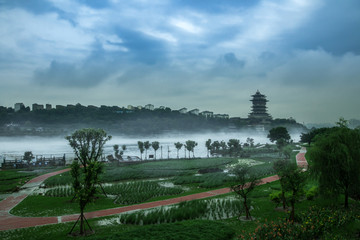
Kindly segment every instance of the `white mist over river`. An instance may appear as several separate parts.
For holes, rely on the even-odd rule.
[[[123,156],[136,156],[140,157],[140,153],[137,144],[138,141],[150,141],[148,142],[159,141],[161,148],[156,153],[158,160],[162,154],[162,158],[177,158],[177,151],[174,145],[175,142],[185,143],[185,141],[190,140],[196,141],[199,145],[195,147],[195,157],[207,157],[207,150],[204,143],[209,139],[213,141],[219,141],[223,140],[226,142],[230,139],[239,139],[241,143],[245,143],[247,138],[249,137],[253,138],[255,144],[259,143],[261,144],[270,143],[268,138],[266,136],[268,132],[257,133],[259,132],[230,132],[224,133],[210,132],[208,133],[187,134],[179,133],[172,133],[160,135],[155,135],[143,137],[113,136],[111,140],[106,143],[104,151],[105,155],[113,154],[113,145],[118,144],[119,146],[126,145],[127,148]],[[7,156],[7,157],[23,155],[25,151],[31,151],[35,155],[43,155],[47,157],[51,155],[60,156],[66,154],[67,159],[74,156],[73,151],[64,137],[45,137],[25,136],[23,137],[0,137],[0,161],[3,162],[3,156]],[[291,136],[294,141],[299,141],[299,134],[292,134]],[[147,153],[147,156],[154,154],[154,150],[150,147]],[[184,157],[184,146],[179,152],[180,158]],[[145,158],[145,151],[142,158]]]

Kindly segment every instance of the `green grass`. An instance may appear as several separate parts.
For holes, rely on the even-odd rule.
[[[57,175],[56,175],[45,180],[44,183],[46,187],[52,187],[64,185],[68,185],[72,184],[72,178],[70,172],[64,172],[64,173]]]
[[[182,188],[175,187],[175,188],[160,186],[158,182],[146,181],[140,181],[136,182],[132,182],[119,184],[115,184],[111,186],[105,186],[104,188],[105,192],[111,195],[117,195],[116,200],[115,198],[115,203],[122,204],[134,204],[144,202],[151,199],[155,197],[179,194],[183,192]]]
[[[251,214],[257,220],[251,221],[240,221],[235,217],[226,220],[208,221],[184,221],[176,223],[178,229],[173,233],[175,237],[178,234],[184,234],[184,239],[197,239],[197,233],[191,236],[186,236],[186,232],[192,233],[197,231],[196,223],[193,229],[189,230],[188,226],[198,222],[201,226],[204,222],[210,225],[213,231],[209,230],[215,237],[218,231],[216,224],[222,227],[226,226],[227,231],[236,232],[235,236],[239,236],[244,230],[246,234],[253,232],[260,224],[268,223],[272,221],[276,222],[287,217],[288,213],[281,211],[275,210],[275,204],[270,201],[269,195],[272,191],[276,191],[280,188],[279,181],[266,184],[257,187],[251,194],[251,204],[253,207]],[[162,239],[158,232],[168,237],[168,233],[162,232],[169,228],[169,232],[174,231],[171,224],[164,224],[149,226],[138,226],[125,224],[119,225],[98,226],[97,222],[101,219],[91,219],[90,224],[97,231],[95,235],[88,237],[90,239],[147,239],[148,235],[144,232],[150,232],[156,239]],[[0,232],[0,239],[44,239],[50,235],[55,239],[61,239],[65,238],[67,231],[71,229],[72,224],[68,223],[66,224],[59,224],[48,226],[10,231],[4,231]],[[314,206],[321,207],[326,207],[330,205],[334,205],[341,209],[343,202],[342,198],[336,199],[331,202],[321,198],[316,198],[315,200],[309,201],[305,199],[296,205],[296,214],[307,214],[310,207]],[[332,233],[340,239],[350,239],[349,236],[353,236],[360,228],[359,222],[360,216],[360,211],[356,220],[351,222],[343,228],[333,228],[329,233],[329,237]],[[44,204],[44,199],[35,198],[33,204],[37,205]],[[215,198],[221,198],[235,194],[231,193]],[[49,205],[57,205],[56,200],[53,202],[48,202]],[[106,205],[107,204],[97,200],[96,204]],[[359,207],[359,203],[352,201],[351,204]],[[307,188],[314,184],[313,182],[308,182]],[[60,202],[59,206],[65,206],[66,202]],[[74,204],[74,211],[77,211],[77,204]],[[61,209],[62,213],[57,215],[63,215],[65,210]],[[110,219],[115,217],[105,217],[104,219]],[[203,238],[208,237],[205,233]],[[209,237],[209,239],[219,239],[213,238]]]
[[[29,180],[37,176],[42,175],[49,172],[56,171],[61,169],[63,168],[44,168],[46,169],[41,169],[41,171],[37,171],[25,169],[16,169],[4,170],[0,171],[0,193],[6,193],[16,191]]]
[[[144,226],[128,225],[119,225],[115,227],[113,225],[103,226],[97,226],[98,219],[90,219],[89,222],[92,227],[95,231],[95,234],[88,236],[80,237],[82,236],[74,237],[68,236],[68,232],[69,232],[74,223],[66,223],[28,228],[5,231],[0,231],[0,239],[7,240],[16,240],[20,239],[37,240],[47,240],[50,236],[52,240],[62,239],[94,239],[101,240],[99,239],[140,240],[221,240],[225,240],[232,239],[235,233],[235,231],[225,223],[218,221],[194,220],[174,223],[155,225]],[[78,232],[78,225],[74,230],[74,232]]]
[[[142,163],[131,166],[135,169],[143,169],[150,170],[148,169],[157,170],[196,170],[204,168],[210,168],[219,167],[236,162],[236,159],[232,158],[202,158],[200,159],[199,158],[195,159],[171,160],[161,161],[157,161],[146,163]]]
[[[250,194],[250,201],[252,208],[251,213],[255,220],[253,221],[240,221],[235,217],[227,219],[213,221],[201,220],[180,221],[175,223],[159,224],[146,226],[142,226],[127,224],[113,224],[99,225],[99,220],[109,219],[109,222],[114,216],[88,220],[97,233],[86,238],[88,239],[207,239],[237,239],[242,234],[248,235],[254,232],[257,227],[266,223],[282,221],[289,216],[287,212],[281,211],[275,209],[276,204],[270,201],[269,195],[271,192],[280,190],[280,183],[277,181],[256,187],[254,191]],[[13,209],[11,213],[29,216],[53,216],[76,213],[78,212],[78,203],[69,203],[70,197],[66,198],[62,198],[38,196],[32,196],[27,198],[17,207]],[[65,239],[67,233],[71,228],[73,223],[66,223],[25,229],[20,229],[12,231],[0,231],[0,239],[48,239],[49,236],[54,239]],[[331,227],[320,239],[353,239],[356,233],[360,232],[360,204],[351,200],[350,205],[354,209],[355,219],[350,221],[345,226]],[[306,216],[310,213],[309,209],[314,207],[328,209],[323,212],[331,212],[330,207],[334,207],[343,211],[343,196],[336,199],[329,199],[317,197],[313,200],[308,200],[304,197],[302,201],[296,204],[296,214],[300,216]],[[159,171],[163,173],[174,173],[189,174],[197,171],[191,168],[195,165],[184,166],[178,165],[168,166],[173,161],[162,161],[166,166],[160,167],[159,162],[144,163],[138,164],[143,166],[130,165],[123,168],[130,173],[131,171],[143,173],[152,171],[145,171],[147,163],[155,173],[155,167],[159,167]],[[210,190],[211,189],[199,188],[199,182],[194,182],[190,179],[180,184],[191,187],[191,189],[178,195],[166,196],[159,196],[146,201],[146,202],[171,198],[177,196],[181,196]],[[114,204],[112,200],[107,199],[100,195],[100,198],[94,203],[89,204],[85,211],[91,211],[119,206]],[[268,169],[276,158],[271,158],[267,159],[262,157],[257,158],[251,157],[254,159],[263,161],[267,164],[257,166],[259,171]],[[317,185],[316,181],[310,179],[304,189],[308,190]],[[233,192],[219,196],[213,197],[208,199],[224,198],[228,196],[235,196]],[[198,166],[206,166],[204,160],[209,160],[203,158]],[[291,158],[294,162],[296,153],[292,153]],[[188,162],[197,160],[192,159],[190,160],[178,160]],[[226,182],[223,186],[228,186],[232,182]],[[210,160],[211,164],[215,164],[215,160]],[[112,173],[119,173],[118,169]],[[156,174],[144,176],[155,176]],[[180,179],[185,177],[174,177]],[[170,169],[173,166],[176,170]],[[75,237],[81,239],[84,237]],[[300,240],[305,238],[297,238]]]
[[[191,240],[195,239],[202,240],[226,240],[231,239],[234,235],[234,230],[230,228],[225,224],[220,222],[212,221],[204,221],[195,220],[191,221],[187,221],[174,223],[145,226],[134,229],[111,235],[99,237],[94,237],[94,239],[108,239],[127,240],[131,240],[135,239],[140,240]]]
[[[29,217],[54,216],[59,216],[63,215],[79,213],[79,204],[75,201],[71,202],[72,197],[58,197],[36,196],[27,196],[22,202],[12,209],[10,213],[17,216]],[[100,194],[99,197],[95,202],[91,202],[86,206],[85,211],[88,212],[105,209],[119,207],[119,205],[113,203],[114,199],[106,198]]]
[[[194,183],[192,179],[198,177],[194,176],[179,176],[174,179],[185,179],[189,178],[191,179],[180,184],[190,189],[185,192],[179,188],[170,188],[160,187],[157,182],[153,181],[149,182],[136,181],[132,183],[124,184],[116,184],[105,188],[106,192],[111,195],[117,195],[116,199],[106,199],[100,194],[100,201],[88,206],[85,211],[90,211],[111,208],[145,202],[156,201],[193,194],[229,186],[235,184],[232,178],[223,173],[208,173],[200,176],[202,182]],[[44,196],[29,196],[12,210],[12,214],[22,216],[53,216],[77,213],[78,209],[77,203],[68,203],[73,194],[69,189],[59,187],[56,189],[47,191]],[[206,159],[175,160],[179,169],[182,161],[187,163],[191,162],[191,169],[194,165],[201,166],[210,166],[205,162],[209,160],[211,165],[219,162],[222,164],[229,164],[229,159],[225,158],[221,158],[213,159]],[[62,186],[66,183],[71,182],[71,178],[69,172],[47,179],[46,184],[52,186]],[[253,167],[263,173],[271,167],[271,163],[264,161],[266,163]],[[143,168],[148,164],[159,167],[159,162],[150,162],[141,164]],[[169,168],[168,164],[173,161],[161,161],[163,168]],[[102,178],[109,180],[106,172]],[[237,162],[237,159],[232,159],[230,163]],[[122,169],[126,167],[116,168],[117,171]],[[134,165],[130,165],[127,169],[131,169]],[[133,171],[142,171],[141,168]],[[187,168],[184,165],[180,168]],[[196,164],[197,160],[201,162]]]
[[[127,213],[121,214],[118,219],[119,223],[124,224],[130,224],[143,225],[167,223],[176,222],[187,220],[201,219],[212,220],[225,219],[230,218],[239,214],[241,208],[241,204],[240,200],[233,198],[221,198],[217,199],[213,198],[213,199],[198,200],[182,202],[176,205],[160,207],[155,209],[150,209],[138,211],[131,213]]]
[[[228,164],[234,163],[238,160],[234,158],[207,158],[205,159],[194,159],[172,160],[149,162],[145,162],[137,164],[124,164],[121,166],[106,166],[101,178],[103,182],[114,182],[130,180],[161,178],[165,178],[192,174],[196,173],[198,169],[213,168],[217,167],[222,168]],[[50,187],[62,185],[68,185],[72,183],[70,173],[63,173],[63,174],[51,177],[44,182],[47,187]]]

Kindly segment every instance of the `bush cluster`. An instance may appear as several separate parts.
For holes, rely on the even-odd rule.
[[[239,239],[260,239],[264,240],[271,239],[287,240],[312,239],[320,239],[325,234],[343,226],[355,219],[356,215],[354,211],[345,211],[342,209],[312,207],[305,213],[298,215],[299,223],[294,223],[286,219],[282,220],[267,222],[263,224],[258,223],[258,226],[253,233],[239,235]]]

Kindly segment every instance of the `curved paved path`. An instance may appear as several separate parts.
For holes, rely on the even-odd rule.
[[[307,152],[305,147],[302,147],[300,151],[296,156],[296,162],[298,166],[305,170],[309,169],[308,168],[308,164],[307,161],[305,157],[306,152]]]
[[[79,215],[77,214],[54,217],[20,217],[12,215],[8,212],[30,194],[28,193],[19,194],[14,194],[0,202],[0,231],[13,229],[31,227],[50,224],[54,224],[63,222],[76,221]],[[211,197],[231,192],[229,188],[219,189],[180,197],[164,200],[134,205],[116,208],[101,210],[84,213],[87,219],[100,217],[113,215],[134,210],[145,209],[179,203],[180,202]],[[40,185],[46,178],[71,170],[69,169],[65,169],[63,170],[46,174],[33,179],[23,186],[23,188],[35,187]],[[299,166],[303,167],[303,159],[306,161],[305,157],[306,149],[302,148],[300,152],[296,155],[296,159]],[[260,185],[275,181],[279,179],[277,175],[261,179]]]

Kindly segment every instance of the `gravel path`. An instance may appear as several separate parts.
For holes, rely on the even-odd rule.
[[[65,169],[60,171],[54,172],[39,176],[31,180],[23,186],[23,190],[13,194],[0,202],[0,230],[9,230],[13,229],[31,227],[50,224],[54,224],[63,222],[76,221],[79,215],[77,214],[54,217],[20,217],[12,215],[8,212],[13,208],[30,194],[46,179],[50,177],[71,170],[69,169]],[[93,212],[87,212],[85,215],[87,219],[113,215],[134,210],[145,209],[179,203],[183,201],[186,201],[211,197],[231,192],[229,188],[223,188],[221,189],[213,190],[206,192],[189,195],[165,200],[146,203],[116,208],[95,211]],[[297,164],[301,167],[307,167],[307,163],[305,158],[306,148],[302,148],[296,157]],[[275,181],[279,179],[277,175],[261,179],[260,185]]]

